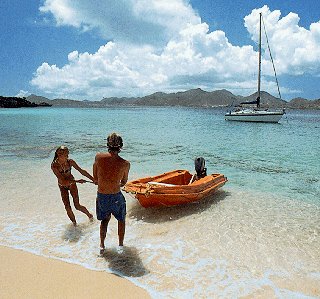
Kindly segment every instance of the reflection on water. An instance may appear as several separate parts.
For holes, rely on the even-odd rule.
[[[62,236],[62,239],[66,241],[73,242],[77,242],[86,234],[90,234],[95,224],[95,220],[90,220],[89,222],[85,223],[77,224],[75,227],[72,223],[68,224]]]
[[[122,248],[107,248],[104,253],[103,257],[108,263],[108,268],[113,272],[118,274],[122,276],[131,277],[140,277],[145,275],[150,272],[145,268],[141,259],[140,258],[138,250],[134,247],[129,247],[125,246]]]
[[[73,224],[69,224],[62,237],[63,240],[71,242],[78,242],[81,237],[82,237],[84,233],[83,234],[83,229],[79,226],[74,226]]]
[[[228,192],[222,191],[224,190],[220,190],[211,196],[200,201],[169,207],[163,207],[165,206],[158,207],[144,208],[137,202],[128,212],[128,216],[138,221],[142,220],[142,221],[150,223],[158,223],[176,220],[180,219],[193,214],[200,214],[212,206],[217,204],[228,196]]]

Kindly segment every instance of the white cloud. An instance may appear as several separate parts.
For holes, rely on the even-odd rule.
[[[40,12],[52,15],[58,26],[66,25],[75,27],[85,31],[95,29],[99,32],[102,37],[108,40],[120,41],[134,43],[144,43],[162,45],[169,38],[176,35],[187,23],[200,23],[200,19],[189,4],[184,0],[110,0],[106,1],[94,0],[80,0],[76,1],[68,0],[45,0],[43,6],[40,7]]]
[[[253,10],[251,14],[245,17],[245,25],[251,35],[253,40],[258,41],[258,31],[259,13],[261,10],[266,27],[269,41],[271,45],[271,50],[277,66],[277,70],[279,74],[301,75],[307,73],[314,75],[319,75],[320,71],[320,21],[310,25],[310,31],[304,28],[299,26],[299,16],[292,12],[281,18],[281,12],[277,10],[271,12],[267,6],[262,7],[264,8]],[[264,36],[263,37],[265,49],[267,46]],[[271,66],[269,63],[269,72],[271,72]],[[269,57],[265,56],[266,60]]]
[[[213,81],[221,82],[227,78],[242,78],[244,74],[248,74],[256,64],[254,52],[251,46],[241,48],[232,46],[227,40],[223,32],[218,31],[208,34],[208,27],[204,24],[189,27],[181,32],[179,37],[168,42],[167,46],[159,54],[157,48],[150,46],[130,46],[119,43],[109,42],[93,54],[72,52],[68,56],[69,63],[62,68],[44,63],[38,68],[32,83],[42,89],[62,96],[67,94],[90,95],[91,99],[101,98],[105,96],[142,95],[157,91],[171,91],[176,89],[170,81],[179,81],[179,85],[189,84],[193,77],[209,74]],[[195,81],[196,85],[190,87],[198,87],[199,83]],[[234,60],[235,55],[238,59]]]
[[[82,30],[97,29],[104,37],[112,39],[93,54],[74,51],[68,54],[68,63],[61,68],[44,62],[36,71],[31,83],[54,97],[65,97],[89,99],[99,99],[112,96],[137,96],[159,91],[169,92],[200,87],[207,90],[226,88],[239,94],[247,95],[256,91],[256,78],[252,77],[257,73],[257,55],[252,46],[234,46],[228,40],[223,31],[210,31],[208,25],[202,21],[185,0],[141,0],[95,1],[47,0],[41,8],[41,12],[50,13],[55,17],[58,25],[67,25],[76,27]],[[289,73],[298,74],[302,72],[317,73],[320,68],[320,23],[311,24],[310,31],[298,26],[299,17],[295,14],[291,13],[281,19],[280,11],[271,11],[265,6],[254,11],[245,18],[245,24],[253,40],[257,41],[258,33],[259,11],[263,12],[264,18],[277,67],[278,73]],[[266,55],[262,63],[265,74],[272,75],[272,67]],[[264,77],[262,89],[272,92],[277,87]]]
[[[24,90],[20,90],[18,94],[14,96],[17,97],[22,97],[20,98],[25,97],[26,97],[30,95],[30,93],[29,92]]]
[[[43,6],[40,7],[40,11],[44,13],[52,13],[58,25],[70,25],[76,27],[80,27],[83,21],[81,21],[81,15],[77,10],[73,9],[71,5],[72,1],[64,0],[46,0]]]

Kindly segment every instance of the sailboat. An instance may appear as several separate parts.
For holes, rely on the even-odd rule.
[[[259,54],[258,85],[258,95],[256,101],[244,102],[240,103],[240,105],[245,105],[252,104],[257,105],[253,108],[248,108],[242,107],[237,109],[233,111],[230,111],[225,114],[225,120],[234,121],[257,122],[261,122],[278,123],[281,118],[285,113],[284,109],[278,110],[261,109],[260,105],[261,97],[261,92],[260,88],[261,84],[261,33],[262,17],[262,13],[260,13],[259,42]],[[275,74],[279,95],[281,100],[281,96],[280,91],[275,69],[274,65],[273,63],[273,67]],[[273,61],[269,46],[269,50],[272,63]],[[268,37],[267,40],[268,43]]]

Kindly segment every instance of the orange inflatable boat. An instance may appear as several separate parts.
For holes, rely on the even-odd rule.
[[[163,173],[163,174],[151,177],[147,177],[128,182],[124,187],[124,192],[132,193],[142,206],[146,208],[156,206],[172,206],[198,201],[213,194],[213,193],[227,182],[227,178],[221,174],[211,174],[204,177],[189,184],[193,174],[186,170],[172,170],[174,171]]]

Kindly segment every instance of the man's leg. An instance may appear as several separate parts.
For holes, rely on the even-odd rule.
[[[118,221],[118,234],[119,242],[119,246],[123,246],[124,237],[125,233],[125,221],[121,222],[123,221]]]
[[[108,215],[105,219],[101,221],[100,228],[100,250],[102,250],[102,254],[105,248],[105,246],[104,244],[106,236],[108,224],[110,220],[111,216],[112,215]]]

